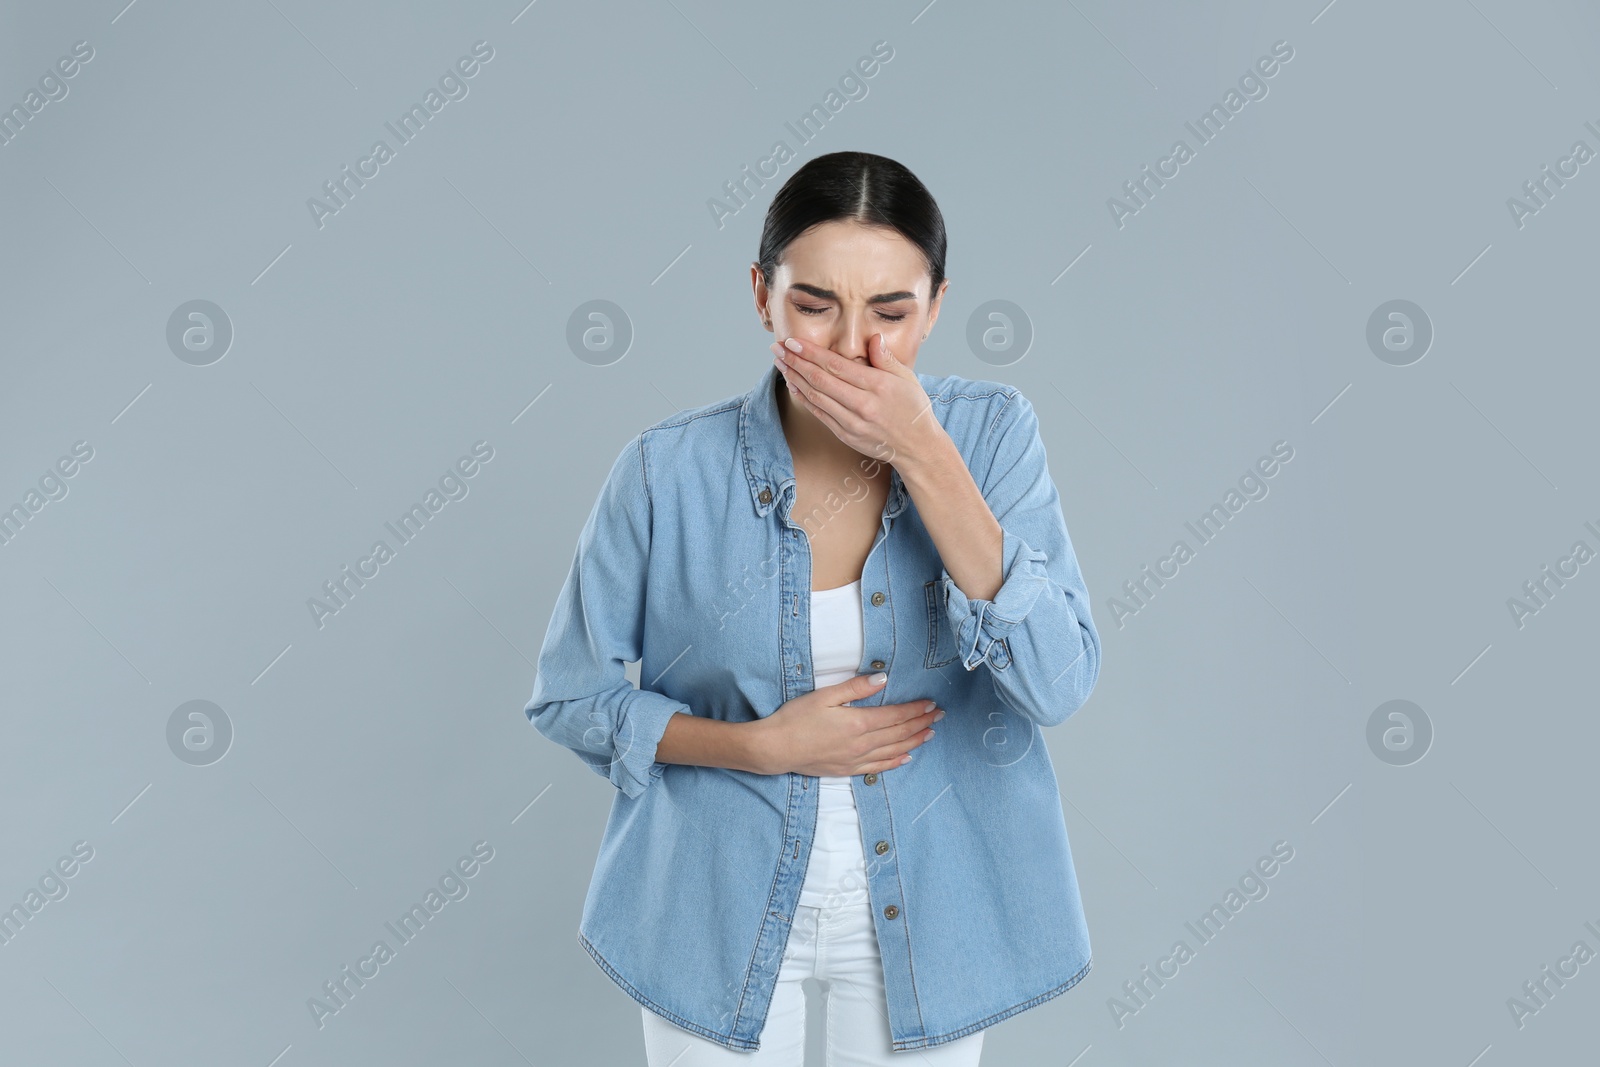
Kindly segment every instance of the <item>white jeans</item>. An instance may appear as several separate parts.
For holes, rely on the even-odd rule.
[[[883,975],[870,903],[832,907],[798,906],[757,1051],[735,1051],[683,1029],[641,1006],[648,1065],[658,1067],[804,1067],[806,996],[801,984],[807,977],[819,979],[826,988],[826,1067],[977,1067],[985,1031],[924,1049],[893,1052],[887,1014]]]

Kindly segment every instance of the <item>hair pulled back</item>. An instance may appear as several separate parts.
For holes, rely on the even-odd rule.
[[[884,156],[858,151],[839,151],[818,156],[805,163],[779,188],[765,215],[757,264],[770,290],[778,263],[787,246],[813,226],[836,220],[850,220],[894,229],[919,249],[927,263],[931,280],[929,299],[936,295],[945,277],[947,241],[945,225],[936,202],[921,181],[905,165]]]

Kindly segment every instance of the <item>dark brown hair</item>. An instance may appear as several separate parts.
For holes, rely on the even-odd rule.
[[[923,252],[931,279],[930,302],[944,280],[947,243],[945,226],[938,206],[922,182],[907,167],[887,157],[859,151],[839,151],[815,157],[800,167],[778,190],[767,210],[760,240],[758,266],[769,289],[779,260],[789,244],[813,226],[833,220],[851,220],[893,228]]]

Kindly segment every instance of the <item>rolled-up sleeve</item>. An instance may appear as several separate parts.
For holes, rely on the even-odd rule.
[[[688,705],[660,693],[636,687],[626,677],[624,664],[641,659],[651,530],[651,516],[643,433],[633,438],[618,456],[581,531],[573,562],[557,598],[539,658],[532,695],[524,710],[529,721],[546,737],[572,750],[591,768],[631,798],[639,796],[667,767],[655,760],[656,749],[672,714],[693,712]]]
[[[988,463],[976,471],[980,488],[1002,530],[1002,584],[991,600],[966,597],[943,567],[940,576],[946,620],[954,636],[959,661],[968,672],[986,666],[998,697],[1009,707],[1042,725],[1060,724],[1088,699],[1099,674],[1101,645],[1092,617],[1086,586],[1070,540],[1057,489],[1050,475],[1034,408],[1022,393],[1014,390],[993,423]]]

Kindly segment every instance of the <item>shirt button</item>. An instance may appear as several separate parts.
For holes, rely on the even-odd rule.
[[[899,910],[896,906],[891,904],[885,907],[883,913],[887,919],[894,919],[899,915]]]
[[[875,851],[878,855],[883,855],[889,851],[889,845],[887,841],[878,841],[874,847]]]
[[[865,785],[872,785],[876,783],[878,776],[876,772],[865,774],[863,780]]]
[[[885,662],[881,660],[873,660],[871,663],[871,667],[876,670],[880,670],[885,667]]]
[[[871,602],[874,606],[881,606],[886,599],[884,594],[881,591],[872,593]]]
[[[762,504],[770,503],[772,499],[772,494],[770,490],[764,487],[759,494],[759,499]]]

